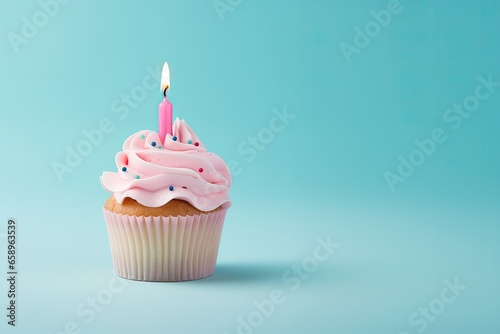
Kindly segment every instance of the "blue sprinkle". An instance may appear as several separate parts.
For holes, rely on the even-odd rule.
[[[127,171],[127,168],[126,167],[122,167],[122,171],[125,172]]]
[[[154,140],[151,144],[153,147],[156,146],[156,142]]]
[[[174,189],[173,185],[172,187],[171,185],[169,188],[170,191],[173,191]]]
[[[187,144],[188,142],[188,144],[192,144],[192,140],[188,140]]]
[[[143,135],[140,136],[141,139],[145,139],[145,136]]]
[[[136,179],[139,179],[141,177],[138,175],[136,175]]]
[[[161,149],[163,147],[160,145],[159,144],[157,148]]]
[[[173,141],[177,141],[177,137],[175,136],[173,136],[172,139]]]

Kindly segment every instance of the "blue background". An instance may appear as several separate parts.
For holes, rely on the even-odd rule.
[[[500,149],[500,91],[493,92],[455,131],[443,119],[445,111],[474,93],[480,76],[500,82],[500,3],[496,1],[459,1],[401,0],[399,13],[348,60],[340,48],[341,43],[354,44],[356,26],[363,30],[373,18],[369,11],[386,9],[390,1],[232,1],[231,9],[219,15],[211,0],[184,1],[71,1],[61,5],[45,23],[26,43],[14,47],[9,38],[22,34],[23,17],[32,22],[42,9],[37,0],[0,2],[0,124],[2,161],[0,169],[1,209],[0,243],[4,253],[7,218],[14,217],[18,223],[18,327],[8,327],[2,314],[2,331],[25,333],[61,333],[68,322],[75,321],[82,333],[165,333],[237,333],[238,317],[246,318],[255,311],[254,301],[266,300],[273,289],[282,289],[287,299],[258,327],[251,330],[258,333],[416,333],[424,327],[410,324],[410,315],[439,298],[447,280],[456,279],[468,288],[423,330],[428,333],[499,333],[500,225]],[[115,170],[114,156],[127,136],[142,129],[155,129],[160,92],[155,85],[122,119],[113,104],[143,85],[143,79],[166,60],[170,63],[172,86],[170,97],[177,117],[185,118],[210,150],[239,165],[231,192],[233,204],[226,220],[215,275],[204,280],[171,284],[130,282],[89,323],[75,312],[79,304],[99,294],[113,279],[111,257],[101,208],[108,195],[98,181],[103,170]],[[434,129],[442,128],[448,138],[392,192],[383,174],[387,171],[397,173],[400,154],[407,159],[417,147],[414,141],[429,138]],[[313,254],[318,239],[329,236],[342,245],[294,291],[282,279],[283,273]],[[79,164],[59,180],[53,170],[53,162],[65,163],[67,145],[73,149],[86,138],[81,131],[94,129],[107,117],[114,127]],[[296,116],[252,158],[238,149],[269,126],[276,109]],[[7,305],[5,280],[1,280],[0,309]]]

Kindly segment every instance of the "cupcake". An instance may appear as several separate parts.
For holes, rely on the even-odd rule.
[[[144,130],[130,136],[123,145],[123,150],[116,155],[117,172],[104,172],[100,178],[102,186],[112,194],[103,207],[104,216],[109,237],[114,268],[117,275],[129,279],[145,281],[179,281],[199,279],[209,276],[214,272],[222,229],[227,210],[230,206],[229,191],[231,184],[231,177],[228,167],[218,155],[208,152],[203,144],[184,120],[175,119],[172,129],[172,134],[167,134],[163,142],[155,131]]]

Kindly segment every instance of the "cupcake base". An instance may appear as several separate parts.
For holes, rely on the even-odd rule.
[[[213,212],[184,216],[132,216],[113,212],[104,208],[103,210],[109,237],[115,273],[124,278],[143,281],[182,281],[199,279],[210,276],[214,272],[222,229],[227,209],[221,209]]]

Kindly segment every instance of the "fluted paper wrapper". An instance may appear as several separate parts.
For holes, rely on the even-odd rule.
[[[163,216],[157,217],[132,216],[119,214],[103,209],[110,243],[114,268],[117,275],[128,279],[147,281],[181,281],[199,279],[209,276],[214,272],[222,229],[227,209],[223,209],[212,213],[189,216],[167,217]]]

